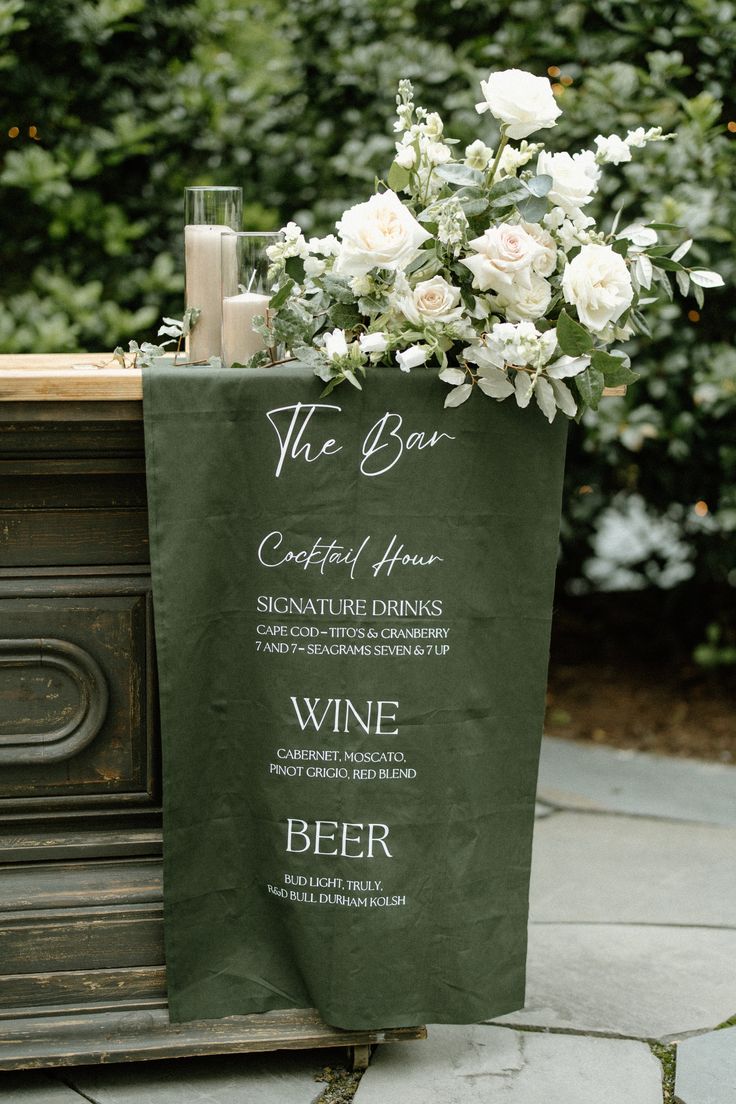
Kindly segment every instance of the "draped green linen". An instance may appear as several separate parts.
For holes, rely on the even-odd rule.
[[[329,1024],[349,1029],[482,1020],[523,1005],[531,838],[547,664],[566,432],[562,417],[550,426],[538,411],[476,397],[456,410],[443,410],[444,386],[429,372],[372,371],[362,393],[344,386],[323,399],[314,376],[290,365],[254,371],[174,368],[160,362],[144,372],[144,418],[163,749],[165,938],[170,1014],[173,1022],[314,1005]]]

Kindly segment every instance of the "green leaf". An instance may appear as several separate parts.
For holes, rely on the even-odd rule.
[[[631,384],[637,381],[640,377],[624,364],[621,358],[608,353],[602,350],[597,350],[592,353],[591,360],[591,365],[603,375],[605,386],[612,387]]]
[[[285,282],[281,287],[271,298],[269,302],[269,309],[273,311],[279,310],[287,301],[295,284],[291,278],[287,278]]]
[[[597,410],[603,391],[605,383],[603,374],[591,364],[585,371],[573,378],[578,391],[584,403],[592,409]]]
[[[391,166],[388,173],[387,180],[388,187],[395,192],[399,192],[409,185],[411,177],[410,170],[398,164],[395,160]]]
[[[352,370],[345,368],[343,371],[343,376],[354,388],[358,390],[362,390],[362,386],[355,375]]]
[[[331,297],[339,302],[350,303],[354,301],[354,295],[347,281],[332,274],[326,274],[321,278],[321,282],[324,289]]]
[[[629,249],[630,243],[628,239],[618,238],[611,245],[612,250],[620,255],[625,256],[627,255]]]
[[[332,325],[344,330],[351,330],[355,328],[361,320],[361,316],[355,303],[339,303],[334,304],[329,313],[329,315]]]
[[[682,271],[683,267],[680,263],[671,259],[670,257],[660,256],[649,254],[652,264],[656,267],[666,271]]]
[[[285,262],[285,270],[287,275],[298,284],[303,284],[305,277],[304,260],[299,257],[288,257]]]
[[[557,323],[557,338],[559,346],[564,354],[575,357],[580,356],[590,351],[593,347],[593,339],[589,332],[569,316],[564,309],[560,313]]]

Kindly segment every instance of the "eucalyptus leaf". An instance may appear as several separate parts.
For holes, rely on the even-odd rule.
[[[457,163],[449,163],[436,166],[434,172],[435,176],[449,183],[464,186],[482,186],[484,178],[482,173],[465,165]]]
[[[540,174],[529,179],[524,182],[526,186],[533,195],[537,197],[546,197],[552,186],[553,180],[552,176],[545,174]]]
[[[526,222],[540,222],[546,213],[548,204],[544,197],[538,197],[534,195],[530,196],[517,204],[517,209]]]

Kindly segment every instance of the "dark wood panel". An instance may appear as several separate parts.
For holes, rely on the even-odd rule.
[[[34,1015],[43,1010],[55,1009],[61,1012],[109,1011],[166,1006],[165,968],[160,966],[121,969],[68,971],[6,975],[0,979],[0,1020]]]
[[[117,510],[74,509],[37,511],[8,509],[0,512],[0,565],[9,566],[111,564],[144,563],[148,561],[149,548],[147,511],[143,507]]]
[[[13,913],[78,907],[83,903],[93,902],[97,906],[125,903],[136,904],[162,901],[162,870],[160,858],[142,858],[111,861],[67,862],[63,864],[46,862],[0,867],[0,883],[2,890],[0,901],[0,924],[12,922]]]
[[[162,831],[156,828],[111,831],[99,826],[90,827],[84,832],[70,825],[64,832],[57,824],[54,831],[43,831],[28,827],[27,820],[19,820],[16,832],[8,825],[5,831],[0,832],[0,863],[14,863],[43,860],[70,860],[86,857],[160,856],[162,852]],[[4,895],[0,894],[0,902]]]
[[[42,768],[30,762],[31,752],[22,753],[23,734],[31,745],[34,733],[53,732],[65,708],[74,709],[74,688],[62,685],[64,676],[43,663],[34,667],[32,662],[5,668],[0,683],[0,752],[5,760],[0,778],[0,815],[29,809],[62,809],[94,800],[154,807],[158,793],[158,758],[155,744],[157,716],[154,681],[152,612],[149,577],[138,575],[131,579],[107,578],[90,583],[84,577],[61,580],[62,594],[55,594],[55,579],[34,580],[23,597],[7,597],[17,583],[0,579],[0,632],[12,652],[13,641],[38,639],[66,641],[89,656],[101,673],[108,698],[105,712],[94,738],[72,756],[56,762],[42,761]],[[21,747],[13,761],[13,747]]]
[[[164,958],[162,907],[152,904],[69,908],[0,917],[0,960],[4,974],[13,974],[163,965]]]
[[[3,511],[98,509],[147,509],[145,475],[143,471],[104,472],[79,470],[68,472],[62,469],[73,465],[77,468],[88,461],[55,461],[53,474],[43,470],[48,462],[37,462],[41,470],[11,473],[6,470],[8,465],[0,462],[0,520],[4,515]]]

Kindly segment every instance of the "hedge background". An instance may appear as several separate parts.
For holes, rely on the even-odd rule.
[[[679,223],[700,243],[690,256],[723,274],[728,287],[708,295],[703,312],[678,299],[657,309],[652,341],[633,344],[631,356],[643,378],[624,400],[606,400],[598,419],[572,430],[560,581],[567,592],[657,586],[667,591],[662,624],[692,645],[711,627],[704,662],[735,660],[727,645],[736,642],[736,353],[733,349],[736,203],[735,4],[720,0],[561,3],[552,9],[542,0],[290,0],[172,0],[161,6],[135,0],[0,0],[0,352],[94,350],[152,337],[161,314],[182,314],[182,189],[189,183],[243,184],[248,228],[275,228],[293,216],[309,231],[326,232],[345,205],[368,197],[375,175],[389,166],[395,84],[402,75],[414,80],[418,101],[443,112],[451,136],[494,140],[492,120],[473,111],[478,79],[494,68],[520,67],[551,74],[565,115],[545,137],[554,148],[580,148],[596,135],[644,124],[678,131],[677,141],[649,148],[631,164],[609,170],[600,202],[608,215],[624,203],[624,219],[645,215]]]

